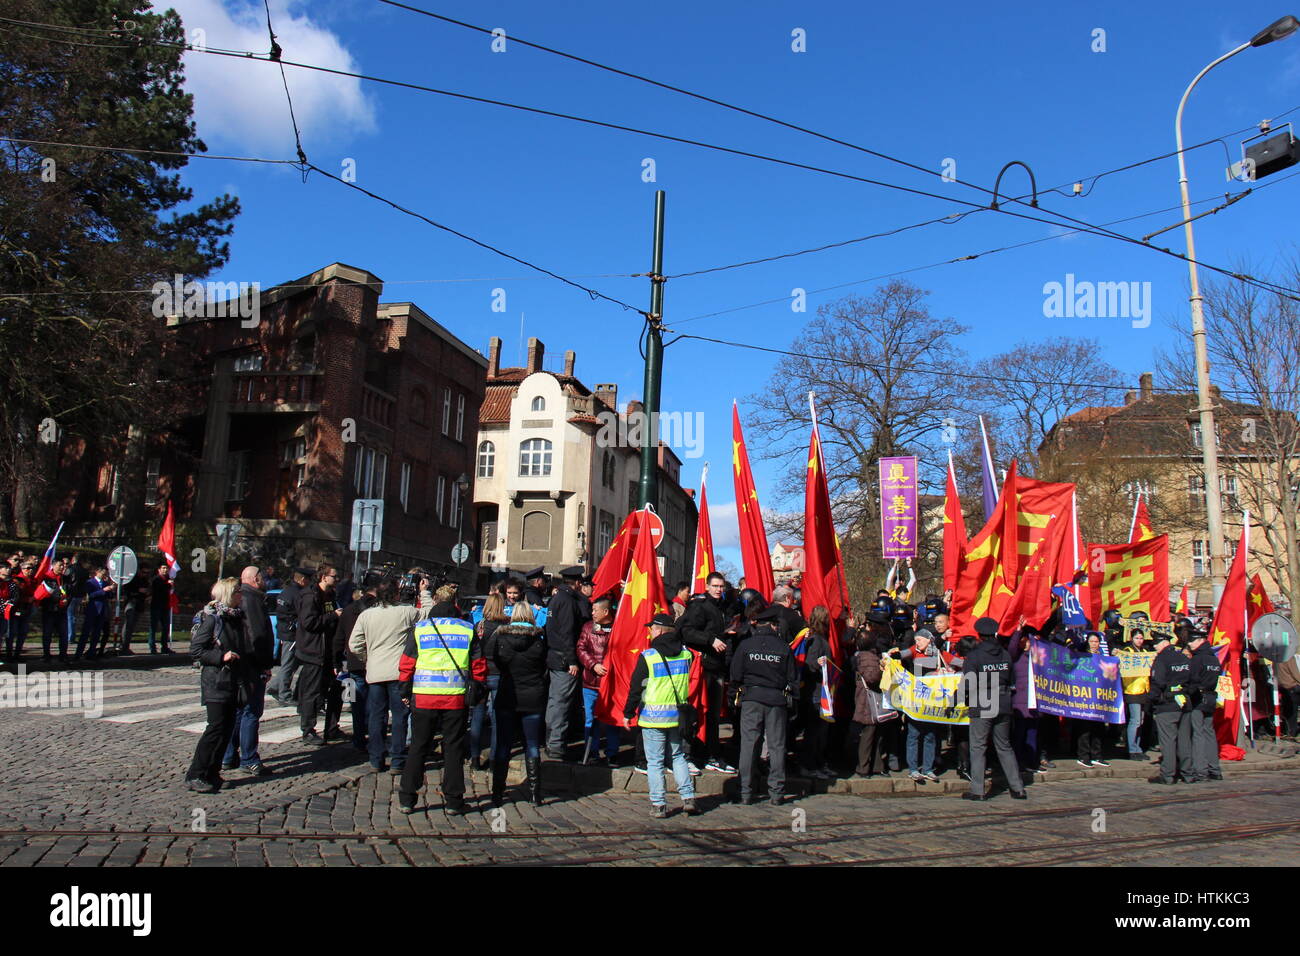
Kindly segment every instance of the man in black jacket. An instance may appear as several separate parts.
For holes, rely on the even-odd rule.
[[[584,568],[575,566],[562,569],[563,584],[556,588],[547,607],[545,636],[548,648],[547,663],[550,679],[550,686],[546,712],[547,757],[557,760],[564,760],[564,746],[577,689],[580,681],[576,646],[583,622],[582,611],[576,589],[584,573]]]
[[[283,586],[277,601],[277,635],[280,647],[280,667],[268,687],[269,692],[285,705],[294,704],[294,676],[299,663],[293,652],[297,641],[297,613],[298,603],[304,587],[309,587],[312,574],[301,569],[294,569],[290,574],[290,581]]]
[[[970,789],[962,793],[963,799],[982,801],[987,799],[984,773],[990,736],[1013,799],[1027,799],[1019,768],[1010,740],[1010,728],[1015,680],[1015,674],[1008,652],[998,639],[998,621],[988,617],[983,617],[974,622],[979,641],[963,661],[963,687],[970,714],[969,742],[970,750]]]
[[[794,656],[787,640],[781,632],[782,620],[778,604],[759,610],[744,643],[739,646],[731,661],[730,674],[732,682],[743,686],[740,719],[740,802],[748,806],[753,803],[753,770],[761,736],[766,741],[770,762],[768,777],[769,800],[774,805],[782,804],[786,770],[785,764],[789,705],[798,677]]]
[[[332,593],[338,572],[330,565],[321,565],[316,584],[302,588],[297,604],[297,641],[293,654],[301,662],[298,693],[300,725],[303,743],[313,747],[326,743],[315,731],[317,714],[326,691],[326,681],[333,681],[334,673],[330,657],[334,633],[340,613],[334,606]],[[311,573],[301,568],[298,573],[306,577]],[[327,712],[326,725],[328,731],[330,718]]]
[[[224,756],[222,767],[228,770],[240,769],[249,776],[267,776],[272,772],[263,764],[258,751],[258,730],[263,711],[267,683],[274,663],[273,650],[274,641],[270,619],[265,606],[264,578],[259,568],[250,565],[241,572],[239,588],[244,619],[245,650],[241,654],[248,671],[247,702],[237,708],[234,725]]]
[[[1150,683],[1150,701],[1161,750],[1160,774],[1148,779],[1150,783],[1173,785],[1180,771],[1185,782],[1193,782],[1195,777],[1191,743],[1191,723],[1187,715],[1191,705],[1190,674],[1190,662],[1181,649],[1162,634],[1155,643],[1156,656],[1153,662]]]
[[[1208,643],[1204,629],[1192,632],[1188,647],[1193,652],[1189,662],[1188,681],[1191,692],[1191,709],[1189,713],[1193,777],[1197,781],[1222,780],[1218,743],[1213,724],[1213,719],[1217,703],[1217,689],[1222,667],[1214,647]]]
[[[798,634],[808,626],[799,611],[795,606],[795,596],[794,589],[785,585],[775,587],[773,594],[773,605],[777,614],[778,633],[789,643],[794,641]]]
[[[707,759],[706,769],[733,775],[737,770],[724,759],[720,742],[719,726],[727,675],[727,657],[730,644],[735,638],[735,629],[731,626],[724,600],[726,581],[720,573],[714,572],[707,577],[705,593],[693,596],[687,603],[686,610],[678,621],[682,643],[701,655],[702,678],[705,685],[706,705],[705,712],[706,739],[702,754],[697,751],[696,764],[702,757]]]
[[[361,591],[354,594],[354,599],[344,608],[335,633],[335,658],[341,658],[352,683],[353,746],[362,753],[368,752],[367,737],[367,718],[368,686],[365,675],[365,661],[352,652],[348,645],[351,634],[361,613],[377,604],[376,593],[383,576],[379,571],[371,570],[365,573],[361,582]]]

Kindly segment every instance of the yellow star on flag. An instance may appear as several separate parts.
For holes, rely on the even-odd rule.
[[[648,600],[648,573],[634,563],[631,564],[626,594],[630,603],[631,614],[636,614],[641,604]]]
[[[741,442],[737,440],[733,439],[733,468],[737,475],[740,473],[740,454]]]

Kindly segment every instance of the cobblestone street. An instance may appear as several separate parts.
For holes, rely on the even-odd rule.
[[[395,776],[373,773],[347,742],[307,752],[293,738],[264,745],[263,756],[276,775],[252,781],[232,772],[219,795],[198,796],[183,789],[182,776],[197,738],[192,728],[199,715],[193,673],[186,664],[113,669],[105,676],[105,715],[99,719],[39,710],[5,711],[6,733],[0,743],[6,800],[0,810],[0,866],[254,865],[663,864],[923,864],[990,865],[1047,864],[1235,866],[1297,865],[1300,858],[1300,761],[1279,761],[1266,771],[1225,765],[1226,781],[1189,787],[1153,787],[1140,776],[1034,782],[1027,803],[1011,802],[1004,794],[983,805],[959,800],[954,786],[932,797],[822,793],[802,797],[782,806],[740,807],[715,794],[701,797],[702,816],[687,819],[670,792],[668,820],[651,821],[645,794],[619,789],[584,795],[556,791],[541,809],[513,800],[495,814],[487,801],[486,774],[470,774],[469,814],[450,818],[442,812],[436,772],[416,814],[398,814]]]

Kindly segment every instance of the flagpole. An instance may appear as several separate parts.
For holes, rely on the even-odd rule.
[[[1138,512],[1141,501],[1141,494],[1140,490],[1136,496],[1133,515],[1130,527],[1130,543],[1133,539],[1134,535],[1136,532]]]
[[[699,567],[699,557],[700,535],[698,515],[697,510],[697,528],[694,545],[693,554],[693,561],[691,572],[692,592],[694,587],[694,583]],[[703,499],[704,493],[706,486],[709,463],[706,461],[703,466],[700,480],[701,499]]]
[[[1250,677],[1249,663],[1246,651],[1250,635],[1249,628],[1249,599],[1243,601],[1243,631],[1240,668],[1244,665],[1245,676]],[[1242,559],[1243,580],[1249,581],[1247,565],[1249,554],[1249,537],[1250,513],[1248,509],[1243,512],[1243,528],[1242,545],[1245,549]],[[1247,713],[1247,728],[1252,750],[1255,746],[1253,722]],[[1252,704],[1256,703],[1258,696],[1258,691],[1252,679]],[[1240,687],[1237,693],[1240,699]],[[1239,709],[1241,704],[1239,699]]]

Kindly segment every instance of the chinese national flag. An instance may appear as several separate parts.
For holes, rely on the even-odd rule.
[[[623,581],[627,574],[635,545],[635,530],[638,526],[640,512],[634,511],[628,515],[593,576],[593,592],[591,597],[593,601],[610,592]]]
[[[945,496],[943,527],[943,582],[945,590],[955,589],[962,558],[969,543],[965,526],[961,504],[956,485],[954,468],[950,451]]]
[[[1139,495],[1131,528],[1130,543],[1145,542],[1155,537],[1145,500]]]
[[[954,635],[958,637],[974,634],[974,623],[978,618],[989,615],[995,596],[1002,607],[1015,591],[1004,584],[1001,547],[1005,524],[1004,519],[1008,498],[1013,497],[1018,465],[1013,461],[992,515],[966,548],[959,568],[951,605],[951,623]]]
[[[157,547],[164,557],[168,566],[169,578],[175,579],[179,570],[179,564],[175,556],[175,521],[172,501],[169,498],[165,518],[157,542]]]
[[[714,555],[710,521],[707,502],[707,495],[704,481],[702,480],[695,550],[692,593],[704,593],[708,576],[715,571]]]
[[[1176,615],[1183,616],[1188,613],[1188,604],[1189,598],[1187,581],[1185,581],[1182,587],[1174,612]]]
[[[1168,534],[1162,534],[1145,541],[1112,545],[1086,544],[1088,563],[1088,586],[1085,590],[1084,607],[1095,627],[1105,610],[1115,608],[1127,617],[1137,611],[1144,611],[1152,621],[1168,622],[1168,565],[1169,555]]]
[[[1252,585],[1248,595],[1247,614],[1247,628],[1252,627],[1257,620],[1265,614],[1272,613],[1275,609],[1264,588],[1260,577],[1257,573],[1252,580]]]
[[[765,601],[771,601],[774,584],[774,579],[761,510],[749,463],[737,406],[733,402],[733,472],[741,551],[747,586],[758,591]]]
[[[814,422],[810,442],[806,478],[805,501],[805,535],[804,548],[805,566],[801,588],[802,608],[805,619],[811,618],[812,609],[823,604],[829,612],[831,623],[829,638],[832,660],[838,662],[840,658],[840,640],[843,616],[848,609],[847,590],[834,527],[818,429]]]
[[[1072,558],[1074,532],[1072,508],[1070,514],[1058,514],[1047,524],[1046,537],[1039,542],[1025,561],[1015,592],[1001,613],[999,633],[1010,634],[1021,625],[1021,621],[1034,628],[1040,628],[1052,614],[1052,587],[1061,581],[1060,568],[1062,556],[1067,551]]]
[[[1223,706],[1216,709],[1214,721],[1221,759],[1242,760],[1245,754],[1237,745],[1241,715],[1240,711],[1241,679],[1240,665],[1244,647],[1248,599],[1246,589],[1247,579],[1245,567],[1248,550],[1249,515],[1247,513],[1238,548],[1230,566],[1222,596],[1214,615],[1209,641],[1217,647],[1224,645],[1228,648],[1224,671],[1230,680],[1233,691],[1231,700],[1224,699]]]

